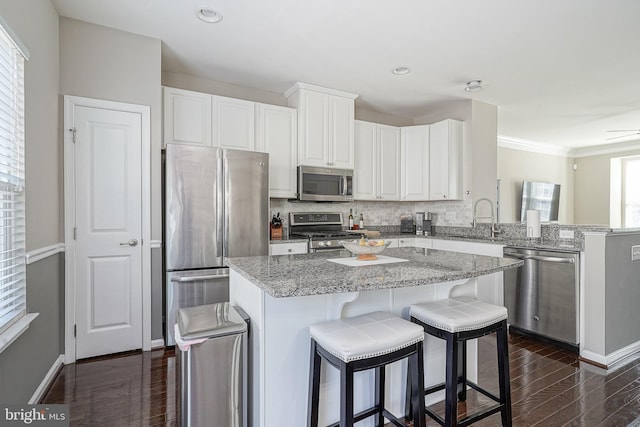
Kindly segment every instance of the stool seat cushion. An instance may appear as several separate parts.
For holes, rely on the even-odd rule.
[[[457,297],[432,302],[412,305],[410,308],[410,315],[415,318],[428,325],[451,333],[461,332],[484,328],[501,321],[507,319],[507,311],[506,307],[486,303],[470,297]]]
[[[420,341],[424,340],[424,332],[422,327],[386,312],[373,312],[363,315],[321,323],[310,326],[310,335],[319,345],[331,354],[343,361],[348,362],[387,354],[415,344]]]

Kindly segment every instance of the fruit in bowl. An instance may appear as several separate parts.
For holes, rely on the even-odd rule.
[[[357,255],[357,259],[363,261],[369,261],[379,259],[376,255],[381,253],[384,249],[388,247],[391,242],[383,240],[366,240],[363,238],[359,240],[347,241],[341,241],[342,246],[353,254]]]

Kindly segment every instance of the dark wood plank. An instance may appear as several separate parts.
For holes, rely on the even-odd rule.
[[[526,336],[511,334],[509,340],[510,367],[513,408],[513,425],[517,427],[542,426],[626,426],[640,417],[640,357],[633,358],[608,371],[579,361],[576,353]],[[66,403],[70,405],[71,424],[75,426],[176,426],[176,408],[175,357],[173,349],[115,355],[87,360],[63,367],[41,403]],[[478,340],[478,384],[497,394],[497,359],[494,336],[487,336]],[[490,400],[470,389],[466,402],[459,403],[459,417],[474,412],[491,404]],[[494,427],[500,425],[500,415],[496,414],[475,424],[474,427]],[[431,408],[444,414],[444,406],[440,402]],[[427,419],[427,426],[439,426],[435,421]]]

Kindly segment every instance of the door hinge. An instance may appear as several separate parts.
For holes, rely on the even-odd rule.
[[[74,332],[74,337],[76,337],[77,331],[77,325],[74,324],[74,330],[73,334]]]
[[[77,231],[77,227],[74,227],[73,230],[73,240],[76,240]]]
[[[74,128],[70,128],[69,131],[72,132],[72,142],[75,143],[76,143],[76,136],[77,130],[74,126]]]

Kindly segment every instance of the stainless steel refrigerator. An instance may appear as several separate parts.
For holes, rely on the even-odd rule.
[[[228,270],[223,262],[225,257],[268,255],[269,233],[269,214],[268,179],[269,163],[268,154],[264,153],[174,144],[167,144],[165,156],[165,232],[166,304],[165,336],[168,345],[174,345],[174,327],[178,308],[229,301]]]

